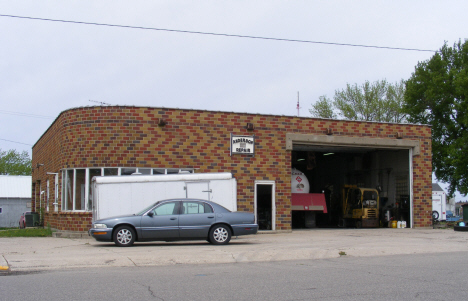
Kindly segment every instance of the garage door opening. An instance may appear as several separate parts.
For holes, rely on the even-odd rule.
[[[256,219],[259,226],[259,230],[275,230],[275,211],[274,186],[275,188],[274,182],[264,181],[259,181],[255,183],[255,193],[256,215]]]
[[[294,145],[291,158],[292,175],[292,189],[294,189],[295,173],[301,174],[308,180],[309,190],[299,193],[319,194],[323,195],[326,205],[326,211],[318,207],[314,210],[295,207],[292,199],[292,229],[320,227],[324,228],[347,227],[387,227],[390,220],[399,220],[406,221],[408,228],[411,224],[410,177],[410,151],[406,149],[386,149],[350,147],[342,147],[303,145]]]

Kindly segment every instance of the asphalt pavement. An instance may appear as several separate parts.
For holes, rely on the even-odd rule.
[[[468,232],[459,232],[447,229],[408,229],[381,228],[377,229],[325,229],[297,230],[287,233],[262,234],[234,237],[228,245],[218,246],[204,241],[158,242],[135,243],[133,247],[118,247],[111,243],[98,242],[91,238],[57,238],[53,237],[39,238],[0,238],[0,274],[34,271],[82,268],[145,266],[159,266],[183,264],[191,264],[255,262],[295,260],[307,260],[333,258],[344,256],[360,257],[373,256],[383,256],[401,254],[418,254],[468,251]]]

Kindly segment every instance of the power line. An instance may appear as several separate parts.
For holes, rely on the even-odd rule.
[[[11,142],[19,144],[27,145],[31,146],[33,145],[25,143],[9,140],[0,138],[0,140],[4,141]]]
[[[43,119],[53,119],[56,117],[41,115],[26,113],[17,112],[1,110],[0,111],[1,114],[12,115],[28,117],[38,118]]]
[[[355,47],[372,48],[394,50],[412,51],[429,52],[435,52],[438,50],[433,50],[410,48],[380,46],[370,45],[354,44],[330,42],[303,40],[280,38],[266,37],[254,36],[231,34],[207,32],[194,31],[147,27],[124,25],[89,22],[54,19],[43,18],[0,14],[0,17],[6,17],[24,19],[44,21],[67,23],[86,25],[102,26],[124,28],[146,30],[162,31],[171,32],[182,33],[217,36],[232,37],[254,39],[268,40],[288,42],[319,44],[341,46]]]

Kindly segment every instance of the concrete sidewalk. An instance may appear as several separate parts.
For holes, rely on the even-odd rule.
[[[458,232],[451,230],[417,229],[386,229],[328,229],[296,230],[291,233],[263,234],[233,238],[230,244],[223,246],[215,246],[203,241],[169,243],[165,242],[137,243],[132,247],[126,248],[117,247],[112,243],[100,243],[91,238],[78,239],[66,238],[0,238],[0,266],[7,267],[11,271],[32,271],[57,269],[138,266],[159,266],[179,264],[196,264],[271,261],[333,258],[341,256],[361,257],[366,256],[381,256],[399,254],[414,254],[468,251],[468,232]]]

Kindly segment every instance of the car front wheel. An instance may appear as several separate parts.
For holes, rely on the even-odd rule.
[[[231,238],[231,231],[227,226],[223,225],[215,225],[210,231],[209,239],[212,244],[216,244],[220,245],[224,244],[228,244]]]
[[[116,245],[120,247],[127,247],[133,245],[134,242],[136,237],[135,232],[132,227],[126,226],[122,226],[120,227],[119,227],[115,230],[113,240]]]

